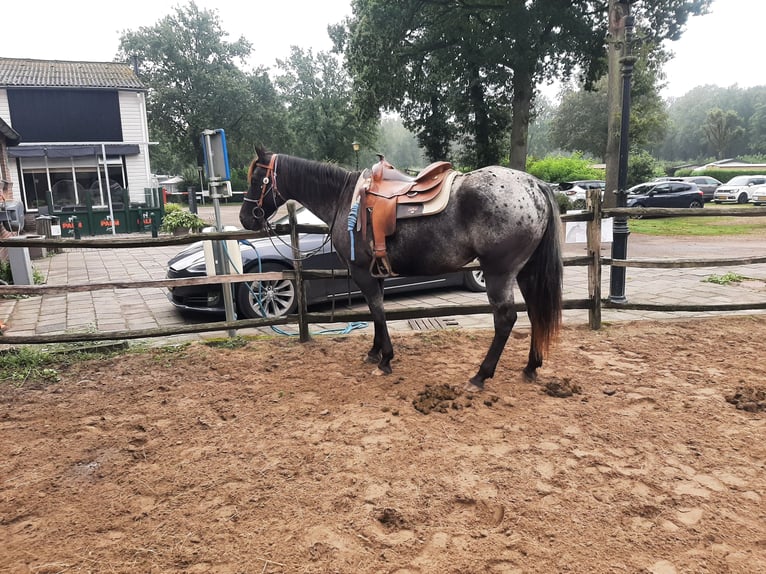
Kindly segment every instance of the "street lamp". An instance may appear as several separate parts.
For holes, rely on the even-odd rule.
[[[360,144],[359,142],[355,140],[352,144],[353,149],[355,154],[356,169],[358,172],[359,168],[359,156]]]
[[[625,17],[624,24],[624,38],[621,44],[622,54],[620,61],[622,77],[622,93],[618,174],[618,181],[616,199],[616,207],[627,207],[627,176],[629,149],[629,128],[631,97],[631,79],[636,58],[632,53],[634,38],[634,17],[628,13]],[[627,259],[627,244],[629,232],[628,219],[625,215],[615,216],[613,228],[612,259]],[[610,275],[610,301],[614,303],[625,303],[627,300],[625,296],[625,282],[626,268],[612,265]],[[621,3],[627,4],[629,9],[629,1],[621,0]]]

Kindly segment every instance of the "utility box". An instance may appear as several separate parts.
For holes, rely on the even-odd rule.
[[[61,228],[59,216],[38,216],[36,219],[36,233],[40,236],[51,239],[61,239]],[[59,248],[49,248],[48,251],[52,253],[59,253],[63,250]]]
[[[16,285],[34,285],[32,266],[31,265],[29,249],[26,247],[14,247],[8,246],[7,249],[13,283]],[[9,239],[16,240],[23,240],[28,238],[21,236],[16,236]]]

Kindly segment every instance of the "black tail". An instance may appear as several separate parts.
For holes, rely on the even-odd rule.
[[[561,247],[561,225],[558,205],[551,189],[542,183],[541,188],[549,202],[550,207],[547,227],[541,240],[532,256],[521,271],[519,275],[528,286],[524,293],[527,310],[531,325],[532,348],[537,350],[542,358],[546,355],[551,344],[555,339],[560,329],[562,318],[563,267]]]

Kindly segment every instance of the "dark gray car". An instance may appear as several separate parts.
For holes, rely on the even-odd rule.
[[[698,188],[703,194],[703,198],[705,202],[713,201],[715,190],[723,183],[714,178],[706,176],[688,176],[686,177],[678,177],[658,178],[658,181],[682,181],[696,184]]]

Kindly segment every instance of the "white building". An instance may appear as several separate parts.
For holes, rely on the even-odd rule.
[[[15,198],[21,200],[29,213],[46,205],[46,192],[51,191],[56,211],[81,208],[87,205],[100,207],[112,201],[123,201],[123,189],[129,190],[130,204],[146,204],[148,188],[152,188],[146,108],[146,88],[129,65],[119,63],[76,62],[0,58],[0,117],[20,135],[20,143],[8,149],[8,169]]]

